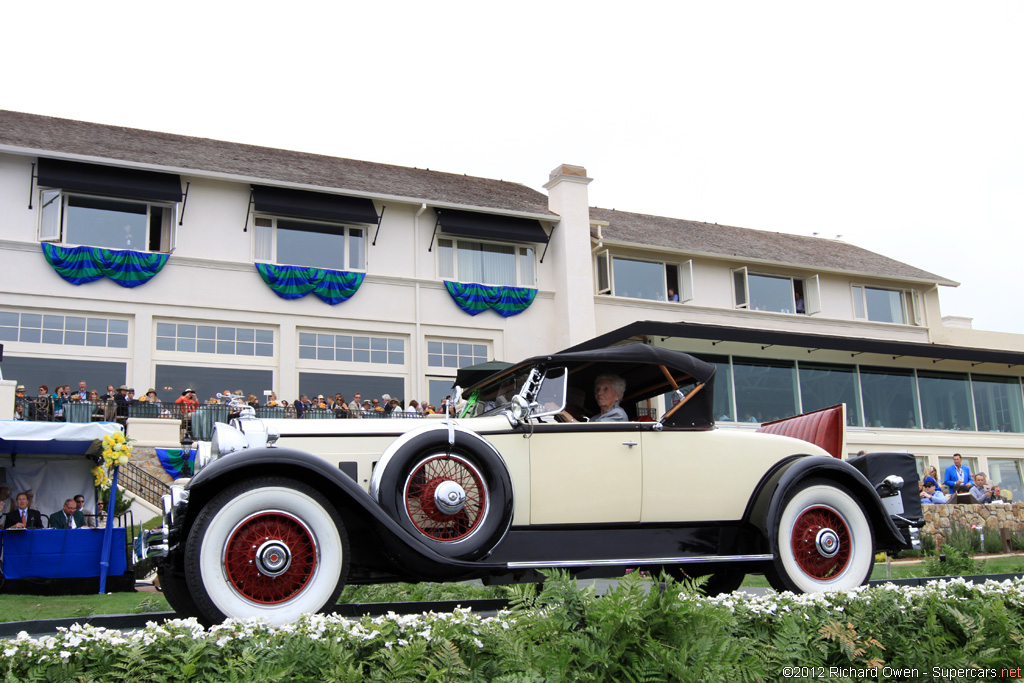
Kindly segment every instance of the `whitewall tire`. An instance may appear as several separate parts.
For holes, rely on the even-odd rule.
[[[198,607],[208,621],[217,622],[227,617],[245,618],[262,617],[274,624],[292,623],[303,613],[317,612],[334,604],[347,579],[349,546],[343,523],[337,512],[319,492],[301,482],[277,478],[259,478],[238,483],[217,494],[200,512],[188,537],[185,552],[185,571],[187,583]]]
[[[862,506],[845,487],[830,481],[816,479],[803,482],[785,501],[775,526],[776,550],[772,566],[766,574],[772,586],[779,590],[810,593],[831,590],[847,590],[865,584],[873,568],[874,550],[873,531]]]

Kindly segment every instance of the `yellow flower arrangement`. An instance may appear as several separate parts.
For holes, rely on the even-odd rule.
[[[131,455],[132,449],[131,444],[120,431],[103,437],[103,444],[102,455],[104,462],[104,466],[108,470],[128,463]]]
[[[91,471],[94,477],[94,485],[100,488],[110,486],[111,480],[103,466],[96,466]]]

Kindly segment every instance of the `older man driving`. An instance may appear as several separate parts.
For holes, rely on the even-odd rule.
[[[626,383],[622,377],[612,374],[602,374],[595,379],[595,397],[600,411],[599,415],[591,419],[590,422],[613,421],[629,421],[626,413],[619,405],[625,391]]]

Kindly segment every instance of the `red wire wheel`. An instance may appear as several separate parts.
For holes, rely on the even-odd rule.
[[[310,529],[295,517],[280,511],[268,511],[251,515],[238,524],[230,535],[224,549],[224,568],[229,585],[241,596],[255,603],[269,605],[284,603],[301,593],[315,575],[318,559],[318,547]]]
[[[456,454],[433,456],[425,459],[415,466],[406,481],[403,496],[406,513],[414,528],[425,536],[436,541],[449,542],[459,541],[472,535],[486,515],[489,501],[485,481],[479,470],[468,460]],[[458,509],[439,507],[438,500],[439,487],[442,494],[455,492],[455,500],[461,499]]]
[[[800,569],[809,576],[818,580],[826,580],[838,577],[846,568],[851,558],[852,543],[849,529],[843,517],[833,508],[819,505],[810,507],[799,514],[793,525],[791,542],[793,554]]]

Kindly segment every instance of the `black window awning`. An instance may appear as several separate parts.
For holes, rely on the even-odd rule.
[[[37,183],[41,186],[100,195],[155,201],[181,202],[182,198],[180,175],[44,158],[40,158],[37,173]]]
[[[435,208],[443,234],[494,240],[500,240],[517,242],[548,243],[549,237],[538,220],[450,209]]]
[[[372,200],[318,192],[253,185],[253,200],[256,211],[276,215],[329,221],[377,224],[379,218]]]

